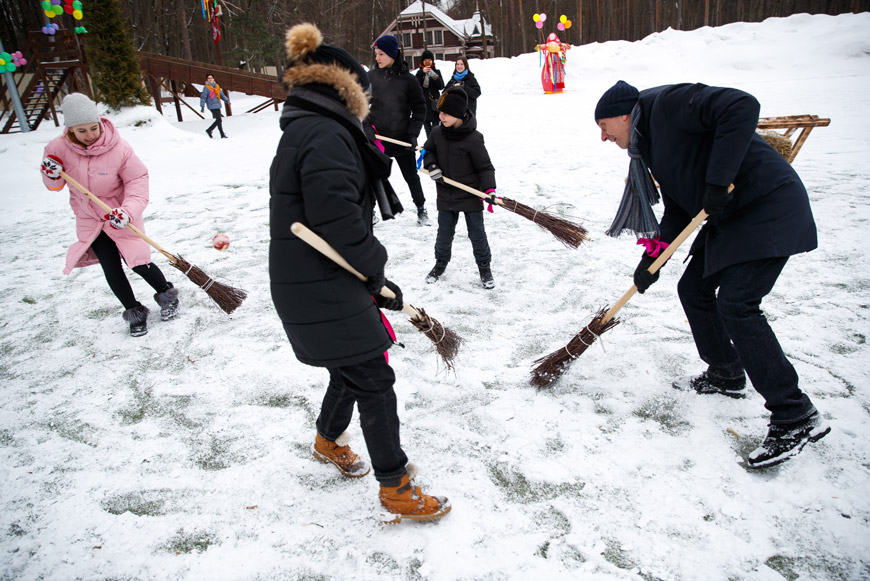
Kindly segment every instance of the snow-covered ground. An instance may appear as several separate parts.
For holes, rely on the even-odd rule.
[[[568,250],[544,230],[505,210],[486,217],[497,289],[481,289],[469,242],[458,235],[447,275],[434,286],[423,282],[433,262],[435,227],[419,228],[408,212],[375,228],[391,254],[387,275],[403,288],[405,296],[466,338],[455,373],[446,371],[425,339],[398,315],[392,320],[406,349],[393,349],[404,447],[421,469],[419,485],[451,499],[454,511],[436,524],[381,525],[374,478],[349,480],[309,456],[326,372],[297,363],[271,304],[268,287],[268,169],[279,136],[278,113],[243,114],[262,99],[233,94],[234,115],[224,121],[230,140],[207,139],[204,122],[187,112],[183,124],[143,106],[111,116],[150,170],[152,188],[145,226],[153,239],[250,296],[230,317],[156,253],[154,257],[180,289],[183,312],[167,324],[152,312],[148,336],[131,338],[98,266],[61,274],[75,225],[65,194],[44,190],[37,169],[43,146],[60,132],[49,122],[30,135],[0,135],[0,522],[0,578],[12,580],[165,579],[598,579],[689,580],[870,579],[870,261],[866,252],[870,210],[870,15],[800,16],[686,32],[668,30],[637,42],[609,42],[570,49],[566,93],[543,95],[537,54],[471,63],[483,89],[479,124],[498,172],[499,194],[582,221],[594,238],[578,250]],[[669,387],[673,377],[702,371],[675,289],[685,248],[666,266],[658,284],[620,311],[623,322],[590,348],[551,390],[536,392],[528,383],[532,361],[566,344],[600,307],[614,303],[629,286],[640,251],[631,238],[604,237],[623,189],[628,157],[612,144],[602,144],[591,114],[601,93],[620,78],[642,88],[685,80],[742,88],[760,98],[763,116],[814,114],[831,119],[830,127],[815,129],[794,163],[808,187],[819,231],[819,250],[792,258],[763,307],[808,392],[834,430],[786,465],[750,474],[742,462],[766,432],[767,415],[756,392],[741,400],[679,392]],[[225,231],[233,242],[225,253],[210,247],[216,233]],[[141,301],[152,304],[147,284],[130,274]],[[412,203],[397,170],[393,184],[408,207]],[[350,427],[358,452],[366,454],[357,422]],[[423,178],[433,218],[435,187]]]

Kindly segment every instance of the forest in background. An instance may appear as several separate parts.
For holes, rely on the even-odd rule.
[[[322,31],[327,42],[345,47],[364,64],[372,64],[370,44],[414,0],[219,0],[222,10],[220,56],[216,52],[209,23],[204,20],[201,2],[174,0],[121,0],[130,28],[134,49],[215,64],[220,58],[225,65],[260,72],[267,66],[283,67],[283,32],[298,22],[315,22]],[[437,6],[454,19],[469,19],[478,7],[492,28],[496,56],[509,57],[533,50],[543,33],[554,32],[559,16],[565,14],[573,26],[558,35],[564,42],[582,44],[612,40],[637,40],[664,29],[691,30],[707,25],[716,26],[738,21],[758,22],[770,17],[781,17],[796,13],[833,14],[870,11],[870,0],[452,0],[425,4]],[[38,0],[13,0],[0,2],[0,36],[7,51],[24,50],[27,31],[40,30],[47,21]],[[537,30],[531,15],[545,12],[550,18],[542,31]],[[86,27],[88,0],[83,1]]]

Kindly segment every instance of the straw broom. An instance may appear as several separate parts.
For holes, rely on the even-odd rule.
[[[438,321],[427,314],[423,308],[418,309],[407,303],[403,303],[402,311],[410,317],[410,321],[416,328],[433,342],[436,351],[444,362],[448,369],[453,369],[455,360],[463,339],[451,329],[445,327]],[[326,241],[314,232],[299,222],[294,222],[290,228],[293,233],[316,250],[364,282],[368,279],[352,266]],[[385,286],[381,289],[380,294],[387,298],[396,298],[395,292]]]
[[[580,225],[565,219],[557,217],[535,209],[508,198],[502,198],[482,192],[447,177],[442,177],[445,183],[478,197],[488,203],[500,206],[537,224],[552,234],[566,246],[576,249],[584,242],[589,240],[588,231]],[[380,140],[411,148],[416,147],[409,143],[378,135],[374,136]],[[420,172],[429,175],[429,171],[421,167]],[[422,149],[416,145],[417,150]]]
[[[616,313],[626,304],[637,291],[637,287],[633,284],[629,289],[611,309],[604,308],[600,310],[590,323],[572,338],[566,346],[546,356],[536,360],[530,383],[539,390],[548,387],[558,379],[567,369],[571,362],[578,357],[602,334],[620,323],[615,317]],[[652,274],[658,271],[677,249],[709,215],[702,209],[690,223],[648,268],[648,272]]]
[[[178,255],[172,255],[130,222],[125,226],[144,240],[168,259],[171,265],[183,273],[189,279],[207,293],[224,312],[230,314],[241,305],[247,295],[246,291],[228,286],[214,280],[196,266],[191,264]],[[59,175],[70,185],[92,200],[96,204],[108,213],[112,213],[112,209],[95,195],[62,170]]]

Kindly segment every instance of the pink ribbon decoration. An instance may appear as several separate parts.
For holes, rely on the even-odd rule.
[[[485,193],[490,195],[491,196],[490,201],[492,197],[498,197],[494,195],[496,190],[493,188],[489,188]],[[490,213],[494,213],[494,211],[492,201],[488,203],[487,211]],[[497,198],[500,199],[502,198]]]
[[[639,238],[637,241],[637,245],[641,245],[645,247],[648,255],[653,258],[658,257],[661,252],[669,246],[669,243],[663,242],[658,237],[653,239],[649,238]]]

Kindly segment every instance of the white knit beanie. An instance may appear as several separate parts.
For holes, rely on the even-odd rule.
[[[70,93],[64,99],[61,106],[61,110],[64,118],[64,125],[67,127],[72,127],[77,125],[90,123],[99,122],[100,118],[97,108],[96,103],[85,95],[80,93]]]

